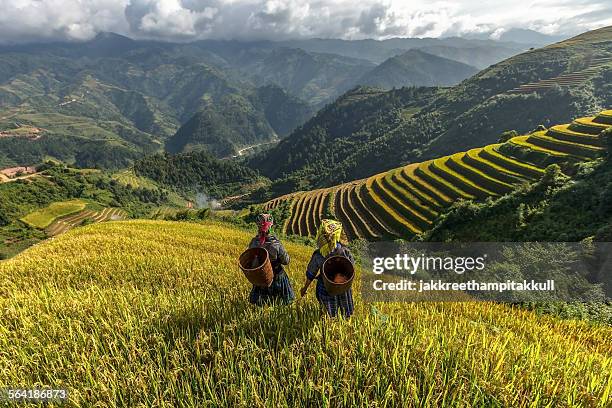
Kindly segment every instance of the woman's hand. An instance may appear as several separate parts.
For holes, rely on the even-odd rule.
[[[312,280],[306,279],[306,280],[303,287],[302,287],[300,291],[301,297],[307,296],[306,295],[308,288],[312,282]]]

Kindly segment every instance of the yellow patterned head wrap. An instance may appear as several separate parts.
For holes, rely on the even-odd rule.
[[[316,236],[317,244],[321,253],[326,258],[336,247],[341,238],[342,232],[342,224],[338,221],[327,219],[323,219],[319,228]]]

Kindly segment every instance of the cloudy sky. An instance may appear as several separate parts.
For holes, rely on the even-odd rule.
[[[5,43],[56,39],[83,40],[91,38],[101,31],[111,31],[137,38],[151,38],[176,41],[208,38],[243,39],[341,38],[347,39],[405,37],[434,37],[486,33],[494,37],[513,27],[533,29],[543,33],[569,35],[612,24],[612,0],[568,0],[514,1],[466,0],[458,1],[414,0],[0,0],[0,42]]]

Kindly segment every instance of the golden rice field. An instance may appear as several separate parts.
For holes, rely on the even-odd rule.
[[[359,406],[382,407],[491,406],[522,407],[609,406],[612,389],[612,328],[575,321],[564,321],[500,305],[480,303],[363,304],[356,294],[357,310],[351,321],[331,321],[321,316],[312,288],[307,298],[287,307],[252,308],[246,301],[249,286],[237,269],[236,259],[251,237],[249,232],[211,220],[203,225],[160,221],[123,221],[91,225],[76,229],[31,248],[12,259],[0,263],[0,387],[43,386],[69,389],[70,406],[234,407]],[[292,243],[286,243],[293,260],[288,274],[298,291],[312,248]]]

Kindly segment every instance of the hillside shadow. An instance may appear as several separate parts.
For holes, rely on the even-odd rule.
[[[299,340],[307,338],[312,328],[324,317],[321,310],[317,304],[310,303],[286,305],[268,305],[253,311],[259,307],[249,304],[246,299],[225,299],[221,298],[211,307],[198,311],[191,309],[182,311],[177,311],[153,323],[150,328],[151,332],[162,334],[166,344],[172,348],[179,342],[187,342],[193,345],[203,335],[208,337],[214,351],[221,347],[226,339],[233,339],[235,343],[247,341],[260,348],[273,349],[282,349]]]
[[[261,318],[256,318],[242,321],[237,329],[240,334],[249,340],[261,347],[272,349],[280,349],[292,344],[297,340],[301,340],[307,338],[313,327],[324,318],[321,309],[315,304],[309,303],[307,304],[290,306],[290,307],[278,305],[270,306],[264,306],[265,312],[265,316]]]

